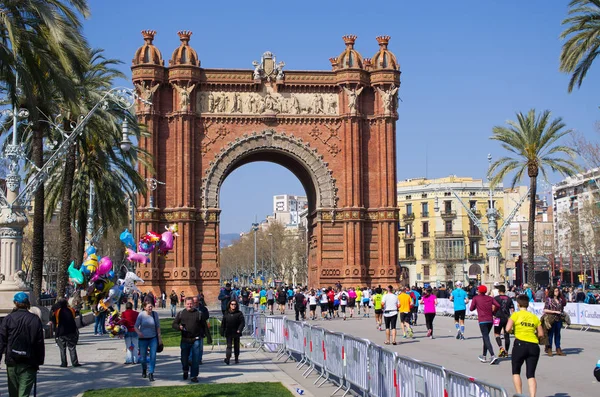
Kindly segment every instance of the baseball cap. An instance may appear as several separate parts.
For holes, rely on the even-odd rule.
[[[487,287],[484,285],[480,285],[478,288],[478,292],[482,294],[488,293],[487,292]]]
[[[16,303],[25,303],[29,302],[29,296],[25,293],[23,292],[19,292],[15,294],[13,300]]]
[[[501,284],[498,282],[494,282],[493,286],[494,284],[494,286],[498,286]]]
[[[454,284],[456,284],[456,286],[462,287],[463,284],[462,281],[458,281]]]

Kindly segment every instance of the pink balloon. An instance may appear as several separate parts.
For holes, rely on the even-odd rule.
[[[173,248],[173,244],[174,240],[173,233],[170,231],[166,231],[162,233],[160,243],[160,249],[166,252],[172,250]]]
[[[150,259],[146,254],[142,253],[138,253],[128,248],[126,250],[127,258],[129,261],[143,264],[150,263]]]

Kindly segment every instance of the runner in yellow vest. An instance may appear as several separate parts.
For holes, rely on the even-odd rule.
[[[361,313],[362,297],[362,291],[361,287],[357,287],[356,289],[356,293],[357,297],[356,300],[358,308],[358,315],[362,314]]]
[[[383,314],[382,301],[383,297],[382,290],[379,286],[375,291],[375,295],[373,297],[375,317],[377,328],[380,332],[382,329],[382,320]]]

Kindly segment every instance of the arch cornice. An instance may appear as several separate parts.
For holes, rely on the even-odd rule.
[[[202,181],[202,206],[205,211],[219,208],[219,192],[221,185],[227,176],[244,157],[261,152],[277,152],[292,158],[305,168],[310,176],[316,192],[316,199],[315,208],[320,209],[336,209],[338,200],[336,182],[332,172],[328,167],[328,163],[323,160],[323,156],[319,154],[315,148],[311,148],[309,143],[305,142],[301,139],[284,133],[277,133],[270,128],[260,133],[245,134],[231,142],[217,153],[213,161],[211,161]]]

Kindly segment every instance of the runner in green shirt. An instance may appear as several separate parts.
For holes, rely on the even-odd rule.
[[[375,291],[375,295],[373,297],[375,316],[376,323],[377,325],[377,329],[381,331],[382,329],[382,319],[383,315],[382,300],[383,296],[382,291],[382,289],[378,287]]]

